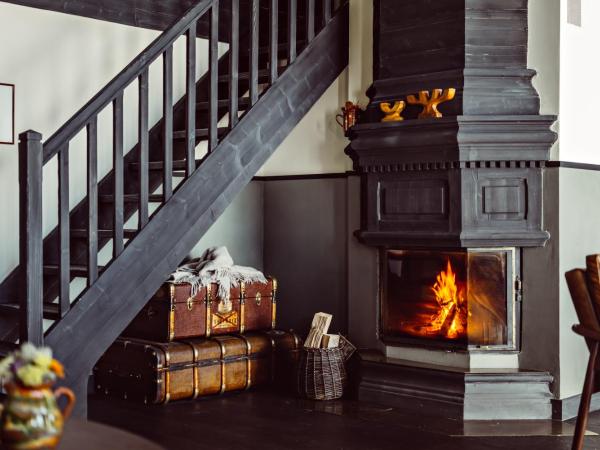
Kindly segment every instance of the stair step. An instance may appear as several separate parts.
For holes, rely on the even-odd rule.
[[[71,229],[71,237],[82,238],[87,238],[88,234],[87,230],[83,229]],[[98,238],[106,238],[111,239],[114,233],[113,230],[98,230]],[[138,230],[132,229],[124,229],[123,231],[125,239],[132,239],[137,234]]]
[[[209,129],[196,129],[196,139],[207,139],[209,136]],[[182,130],[180,131],[175,131],[173,134],[173,139],[178,140],[186,140],[186,130]],[[217,130],[218,137],[222,137],[226,135],[229,130],[229,127],[218,127],[218,132]]]
[[[287,42],[283,42],[278,44],[278,52],[285,52],[285,56],[287,56],[287,52],[288,46]],[[270,46],[260,46],[259,49],[259,54],[270,54]],[[303,48],[306,44],[306,40],[296,40],[296,46],[297,50]],[[249,48],[247,51],[245,48],[242,50],[240,50],[240,54],[244,55],[248,55],[250,52]]]
[[[250,101],[249,97],[241,97],[238,101],[238,107],[241,112],[250,105]],[[201,102],[197,102],[196,106],[198,110],[206,110],[209,108],[210,102],[206,101]],[[218,101],[218,108],[227,108],[229,105],[229,99],[222,99]]]
[[[177,160],[173,161],[173,176],[179,176],[183,177],[185,176],[186,160],[185,159],[181,160]],[[149,164],[149,171],[163,171],[164,166],[163,161],[151,161]],[[131,164],[133,170],[136,170],[139,165],[136,161]],[[200,166],[201,160],[196,160],[196,167]]]
[[[45,319],[56,320],[60,319],[60,310],[58,304],[48,303],[43,303],[43,318]],[[0,313],[17,314],[20,310],[20,303],[16,302],[11,303],[6,303],[0,304]],[[2,343],[4,347],[4,345],[10,345],[10,343]],[[0,346],[0,353],[2,353],[2,349]],[[17,345],[14,344],[16,349]]]
[[[103,203],[114,203],[114,194],[102,194],[98,196],[99,201]],[[122,197],[124,197],[124,202],[129,203],[135,203],[139,201],[139,194],[126,194]],[[149,202],[154,203],[162,203],[163,199],[162,194],[150,194],[149,197]]]
[[[270,71],[266,69],[258,70],[258,77],[259,83],[264,82],[269,82],[269,77]],[[238,80],[248,80],[250,76],[250,72],[238,72]],[[229,74],[225,74],[218,77],[220,82],[229,82]]]
[[[71,265],[70,268],[71,275],[77,277],[87,277],[88,273],[87,266],[81,265]],[[45,275],[59,275],[60,269],[58,265],[44,265],[43,270]],[[98,266],[98,271],[101,272],[104,270],[104,266]]]

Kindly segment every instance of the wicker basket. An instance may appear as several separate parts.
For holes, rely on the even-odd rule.
[[[298,390],[299,394],[308,398],[316,400],[330,400],[342,397],[344,388],[346,381],[345,356],[340,348],[325,349],[315,348],[304,348],[301,358],[298,371]]]

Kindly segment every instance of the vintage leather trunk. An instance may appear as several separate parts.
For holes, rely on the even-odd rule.
[[[122,336],[162,342],[169,342],[176,339],[238,333],[249,331],[274,329],[276,324],[276,299],[277,283],[274,278],[268,278],[268,284],[256,283],[243,284],[231,290],[231,308],[227,310],[218,295],[218,288],[216,284],[201,288],[195,296],[191,296],[191,285],[165,283],[124,332]]]
[[[96,391],[103,394],[148,403],[166,403],[174,400],[189,399],[249,388],[253,386],[267,384],[274,381],[278,384],[292,386],[301,344],[300,338],[293,332],[271,330],[262,332],[251,332],[244,335],[217,336],[210,338],[198,338],[168,343],[159,343],[143,340],[119,338],[102,357],[94,369],[94,379]]]

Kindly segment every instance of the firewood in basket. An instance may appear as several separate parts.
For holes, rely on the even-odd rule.
[[[340,343],[340,336],[336,334],[324,334],[322,338],[321,348],[328,349],[334,348],[338,348]]]
[[[319,312],[314,315],[313,320],[311,325],[311,329],[305,342],[304,346],[308,348],[319,348],[324,334],[327,334],[332,319],[332,315],[325,313]]]

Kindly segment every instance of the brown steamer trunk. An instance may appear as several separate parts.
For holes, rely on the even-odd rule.
[[[119,339],[112,345],[94,368],[94,379],[97,392],[107,395],[149,403],[166,403],[173,400],[188,399],[245,389],[275,381],[279,384],[290,386],[293,381],[301,342],[295,333],[272,330],[264,332],[253,332],[241,335],[193,339],[168,343],[159,343],[141,340]]]
[[[241,333],[248,331],[274,329],[276,324],[276,301],[277,281],[273,278],[268,278],[268,284],[256,283],[243,284],[231,289],[231,310],[224,310],[224,304],[218,296],[218,288],[216,284],[201,288],[195,296],[191,297],[191,285],[187,284],[176,285],[169,283],[164,284],[124,332],[123,336],[154,341],[167,342],[184,338]]]

